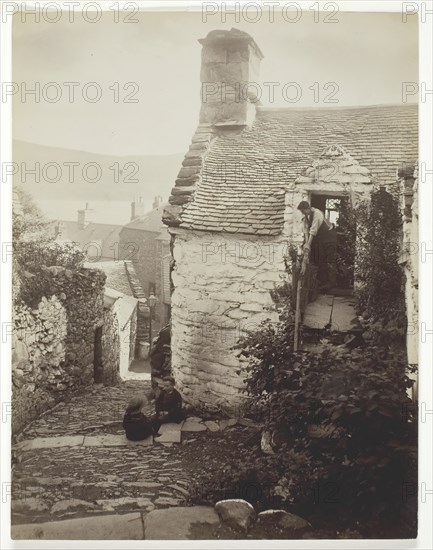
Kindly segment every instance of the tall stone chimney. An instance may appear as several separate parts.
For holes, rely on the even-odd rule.
[[[134,197],[134,201],[131,204],[131,221],[134,221],[136,218],[141,217],[145,215],[145,205],[143,201],[143,197],[139,196],[141,197],[138,197],[138,202]]]
[[[201,100],[200,123],[209,123],[216,126],[250,126],[254,120],[256,107],[259,102],[260,93],[259,88],[259,76],[260,62],[263,58],[263,54],[251,36],[244,32],[233,28],[229,31],[223,30],[216,30],[209,32],[206,38],[198,40],[202,44],[201,87]]]
[[[78,210],[78,217],[77,221],[79,228],[80,229],[84,229],[91,221],[91,215],[94,211],[95,210],[89,208],[89,203],[86,203],[85,208],[85,209]]]

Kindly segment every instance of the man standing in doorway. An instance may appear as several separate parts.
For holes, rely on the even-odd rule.
[[[334,225],[327,220],[321,210],[313,207],[306,201],[301,201],[298,206],[298,210],[300,210],[304,216],[303,220],[304,242],[304,254],[310,254],[310,259],[318,268],[317,276],[319,284],[320,290],[329,290],[335,286],[336,272],[336,258],[337,236]]]

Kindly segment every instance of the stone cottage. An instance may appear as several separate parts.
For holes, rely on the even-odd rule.
[[[250,35],[234,29],[229,31],[212,31],[202,40],[201,101],[200,119],[163,216],[171,234],[174,263],[172,275],[172,368],[178,386],[187,400],[199,407],[231,409],[240,404],[242,383],[241,366],[232,348],[237,338],[266,318],[276,318],[269,291],[279,284],[284,273],[284,258],[289,244],[298,244],[302,241],[300,215],[296,208],[302,198],[332,211],[332,202],[345,197],[353,204],[370,194],[373,185],[396,185],[397,169],[404,163],[414,163],[417,158],[417,105],[388,105],[302,109],[291,106],[281,109],[261,107],[255,93],[259,79],[259,67],[264,55]]]

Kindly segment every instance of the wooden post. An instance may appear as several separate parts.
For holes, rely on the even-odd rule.
[[[301,284],[301,276],[298,277],[297,285],[296,302],[295,317],[294,340],[294,351],[298,351],[299,332],[300,310],[300,306]]]
[[[297,283],[296,302],[295,316],[294,339],[294,351],[298,351],[299,341],[299,329],[301,314],[301,296],[302,286],[303,280],[307,272],[308,262],[309,258],[309,254],[304,252],[301,264],[301,268],[299,272]]]

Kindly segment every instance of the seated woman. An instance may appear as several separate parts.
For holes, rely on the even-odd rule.
[[[131,441],[141,441],[147,438],[153,434],[153,421],[145,416],[142,409],[143,409],[146,403],[145,398],[136,395],[129,403],[123,419],[123,426],[127,439]]]

